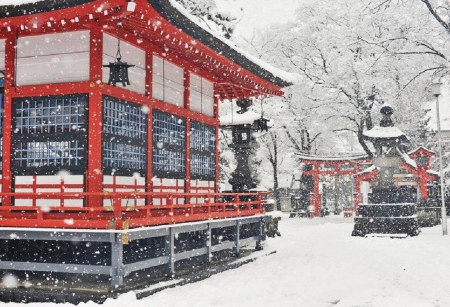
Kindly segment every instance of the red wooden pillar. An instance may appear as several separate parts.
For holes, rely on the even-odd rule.
[[[220,189],[220,179],[219,172],[220,174],[219,161],[219,120],[218,122],[219,116],[219,89],[217,83],[214,83],[214,118],[217,120],[215,126],[215,146],[216,144],[215,151],[215,160],[216,170],[215,175],[216,173],[215,180],[215,192],[218,193]]]
[[[88,165],[86,175],[86,192],[102,192],[103,180],[102,157],[102,93],[101,89],[102,73],[103,41],[103,33],[100,26],[95,25],[91,28],[90,39],[90,83],[91,89],[89,93],[88,124]],[[87,207],[97,207],[102,206],[102,196],[93,196],[88,198]]]
[[[153,68],[153,54],[152,50],[148,50],[146,54],[146,80],[145,78],[146,91],[145,95],[149,97],[148,112],[147,116],[148,122],[147,150],[147,171],[146,178],[147,176],[146,185],[146,190],[149,192],[153,192],[153,174],[152,169],[153,155],[153,124],[153,108],[152,101],[153,103],[152,92],[152,88],[153,74],[152,76]],[[153,204],[153,198],[149,195],[147,198],[147,205]]]
[[[10,32],[7,32],[5,46],[5,62],[4,85],[4,98],[3,105],[4,109],[3,120],[3,135],[2,158],[2,192],[11,192],[12,190],[11,151],[12,143],[11,145],[12,137],[12,95],[15,85],[15,68],[14,66],[16,54],[17,36],[17,31],[13,27]],[[2,205],[7,206],[11,205],[11,198],[3,198]]]
[[[185,166],[186,164],[185,171],[185,193],[190,193],[191,184],[190,180],[191,176],[190,175],[191,171],[190,162],[190,143],[191,125],[190,118],[186,118],[186,149]],[[184,107],[186,110],[190,110],[190,72],[186,69],[184,69]],[[185,199],[185,203],[188,204],[190,203],[190,197],[186,196]]]
[[[425,199],[428,198],[427,179],[427,168],[423,167],[418,167],[419,186],[420,192],[420,197],[421,199]]]
[[[320,216],[321,208],[321,198],[319,188],[319,183],[320,185],[319,178],[319,164],[315,163],[313,165],[312,178],[313,176],[313,194],[311,197],[311,205],[313,208],[312,214],[317,217]]]

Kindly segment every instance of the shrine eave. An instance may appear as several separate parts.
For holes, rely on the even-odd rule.
[[[213,35],[203,29],[193,22],[174,7],[171,4],[169,0],[147,0],[151,5],[167,20],[189,35],[193,37],[205,45],[213,49],[217,52],[231,60],[237,64],[258,76],[280,87],[285,87],[293,84],[276,76],[262,67],[253,62],[242,54]]]
[[[219,38],[210,33],[184,15],[167,0],[134,0],[138,6],[135,12],[126,12],[128,0],[42,0],[37,2],[18,5],[0,5],[0,26],[6,31],[14,27],[34,28],[48,19],[54,22],[60,19],[70,20],[76,18],[88,22],[111,19],[122,18],[124,29],[164,48],[168,48],[172,54],[186,58],[217,76],[217,92],[221,99],[229,99],[263,95],[283,95],[281,88],[292,85],[291,79],[282,73],[278,76],[267,69],[265,63],[261,63],[246,56]],[[111,28],[115,24],[109,23]],[[84,15],[90,17],[80,18]],[[104,9],[109,11],[104,13]]]

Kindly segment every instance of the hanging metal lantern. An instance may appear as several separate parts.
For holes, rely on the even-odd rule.
[[[122,83],[123,87],[130,84],[128,73],[128,68],[136,66],[121,61],[122,58],[120,50],[120,29],[122,25],[119,20],[117,25],[118,29],[118,50],[117,48],[116,58],[115,62],[111,62],[107,65],[103,65],[103,67],[108,67],[110,70],[108,85],[116,86],[116,83]]]

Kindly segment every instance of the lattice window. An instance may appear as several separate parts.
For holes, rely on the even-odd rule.
[[[186,143],[185,139],[186,131],[185,119],[174,115],[156,110],[154,110],[153,115],[153,173],[157,176],[163,178],[184,178],[185,176]]]
[[[86,94],[68,95],[22,98],[13,99],[13,162],[12,169],[15,174],[35,174],[39,175],[52,174],[62,169],[69,170],[75,173],[83,173],[87,164],[86,160],[87,154],[87,129],[87,109],[88,97]]]
[[[194,179],[207,179],[214,180],[216,171],[216,132],[215,127],[198,122],[192,120],[191,125],[190,145],[191,151],[190,165],[191,167],[191,177]]]
[[[129,175],[137,172],[145,176],[147,166],[147,121],[148,123],[147,114],[143,112],[142,106],[137,104],[104,95],[103,100],[103,168],[105,172],[118,175]]]
[[[32,140],[30,141],[22,140],[15,143],[15,166],[22,167],[32,167],[36,168],[45,167],[71,167],[79,165],[85,153],[85,149],[83,145],[83,141],[72,140],[66,141],[36,141]]]

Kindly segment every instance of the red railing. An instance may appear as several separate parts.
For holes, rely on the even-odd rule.
[[[134,192],[107,192],[101,193],[75,192],[71,193],[65,192],[46,192],[0,193],[1,201],[8,197],[8,202],[17,204],[24,200],[61,200],[60,204],[64,204],[64,200],[81,200],[85,206],[54,206],[36,205],[35,201],[30,205],[0,205],[0,227],[66,228],[85,229],[124,229],[137,227],[179,223],[254,215],[264,213],[262,205],[266,202],[261,196],[269,194],[265,192],[236,194],[232,193],[162,193],[142,192],[138,190]],[[191,203],[179,204],[181,199],[189,199]],[[135,200],[130,203],[139,205],[128,206],[129,200]],[[160,204],[153,204],[153,199],[157,199]]]

